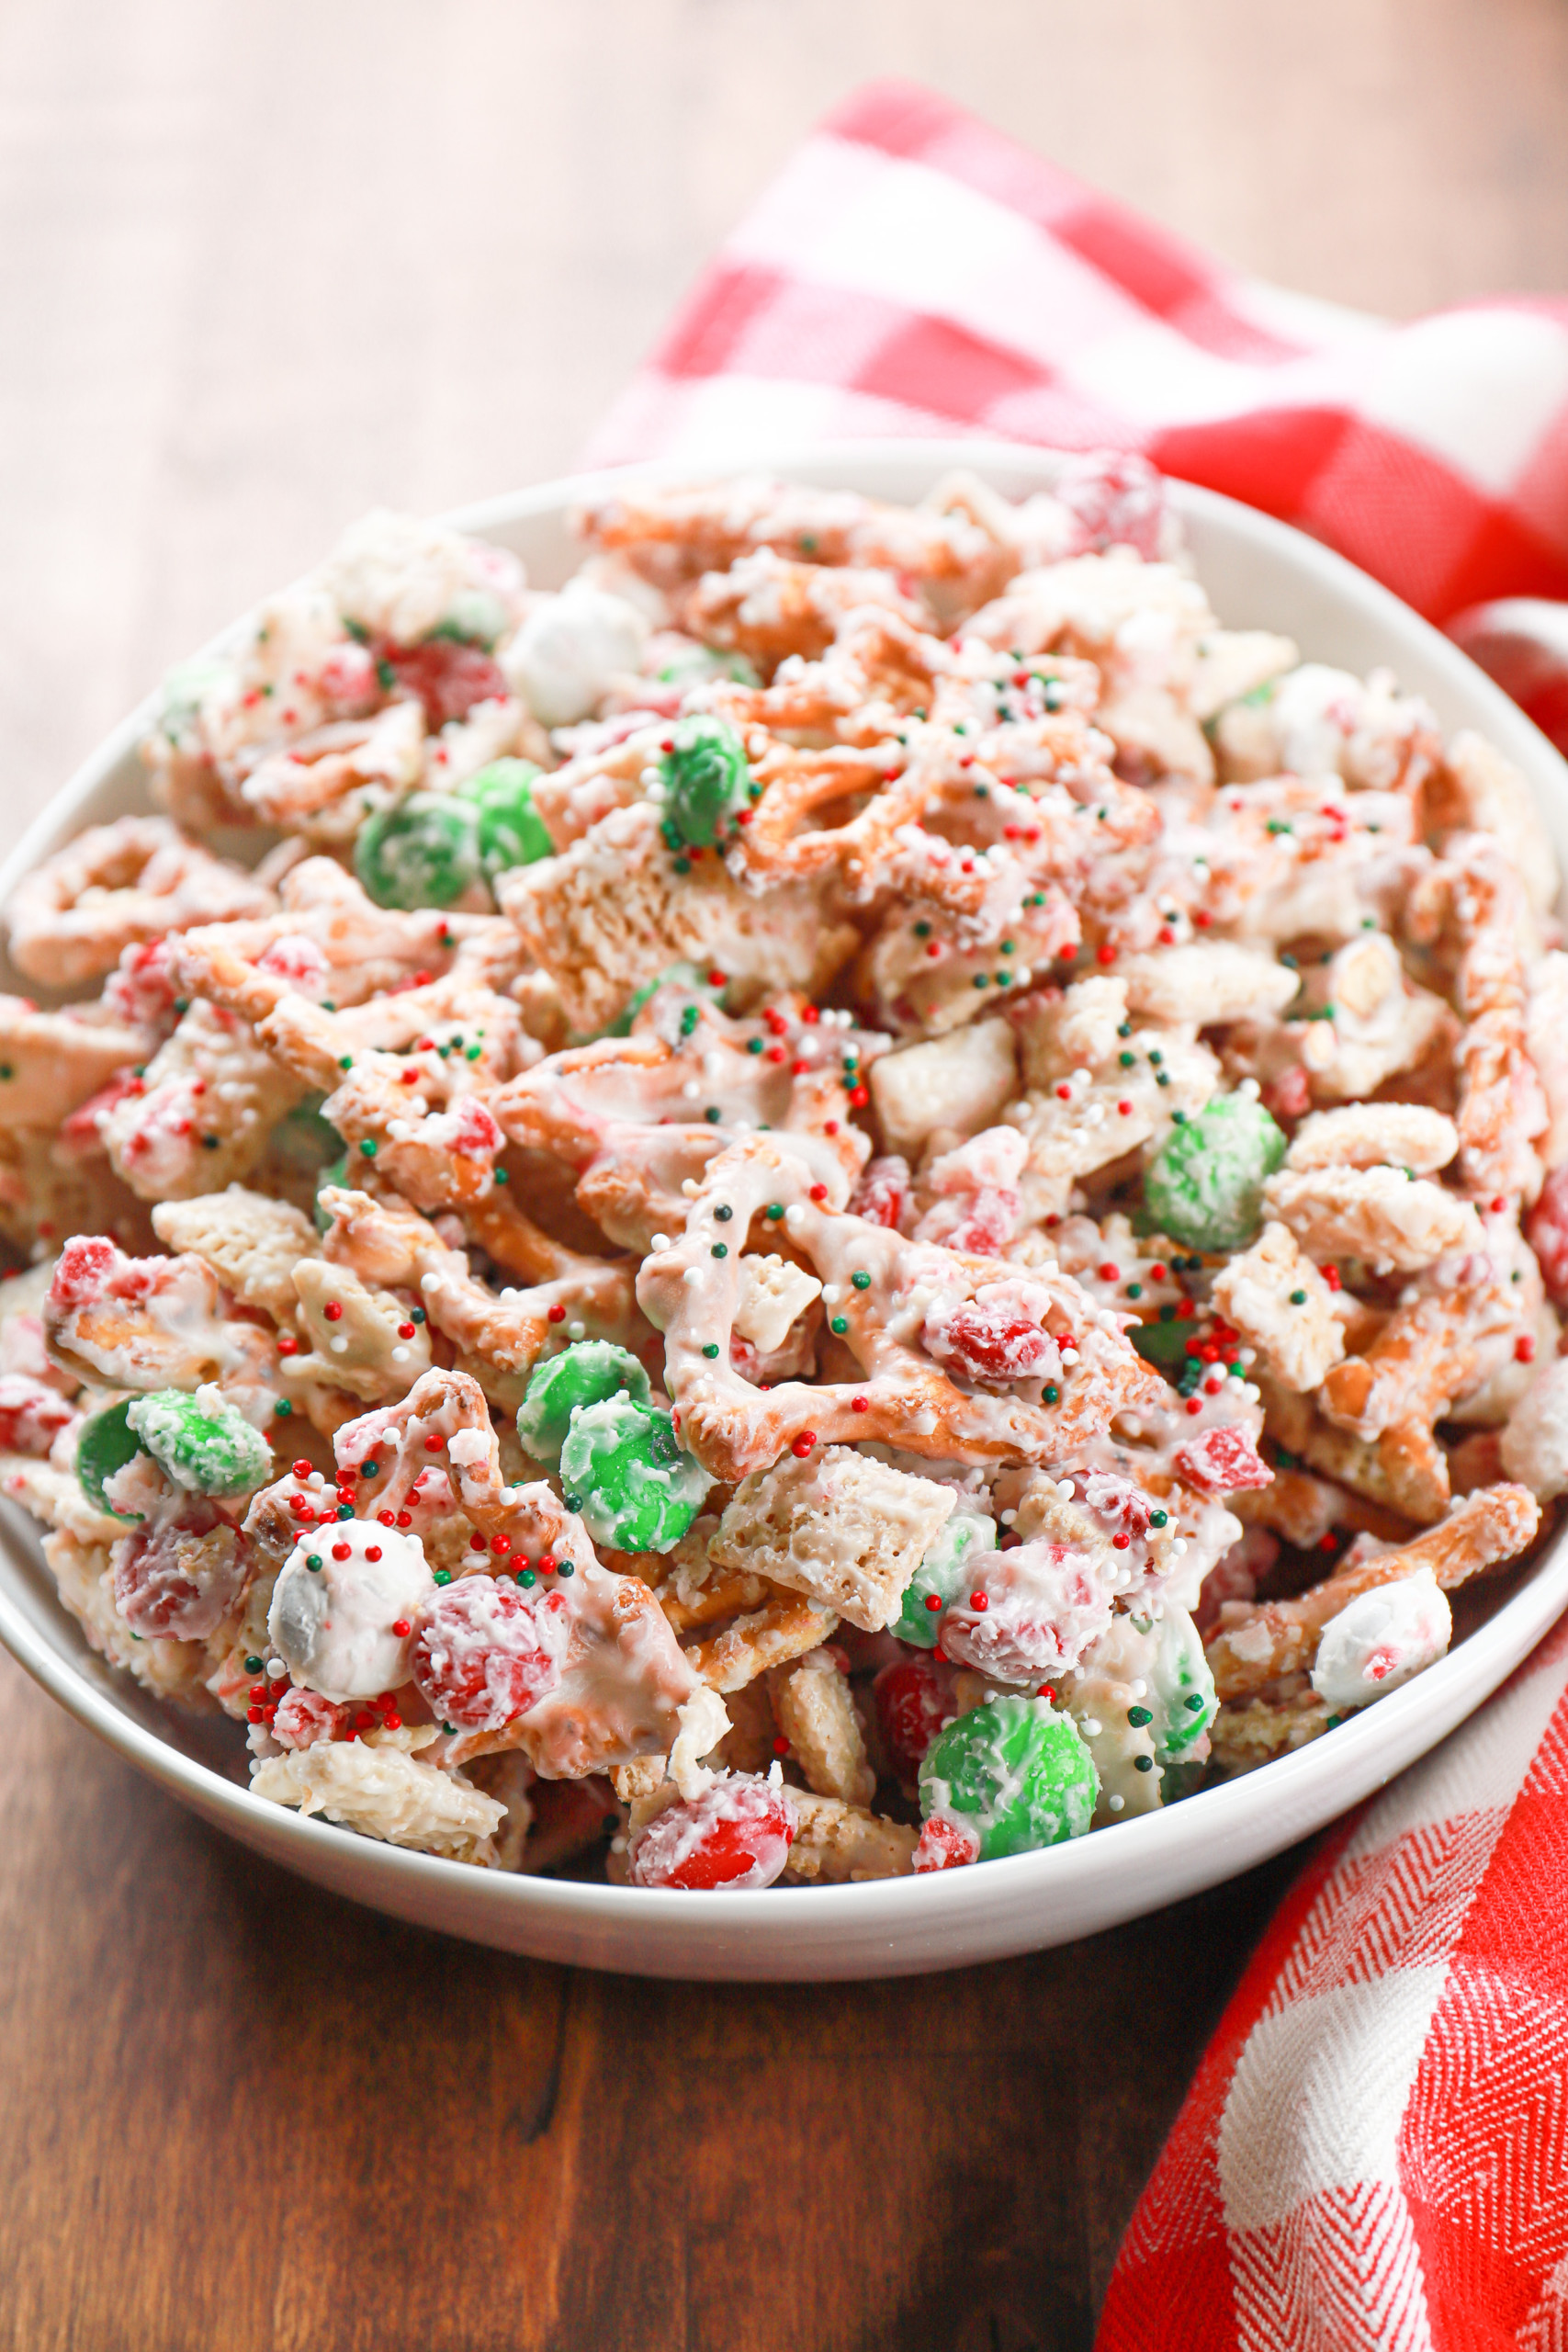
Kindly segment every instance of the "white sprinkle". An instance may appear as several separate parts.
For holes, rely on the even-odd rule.
[[[1017,1512],[1013,1509],[1000,1512],[1000,1522],[1003,1526],[1011,1527],[1016,1523]]]
[[[1073,1498],[1076,1491],[1073,1482],[1069,1479],[1063,1479],[1057,1483],[1057,1491],[1063,1497],[1069,1499]]]
[[[1147,1689],[1146,1682],[1140,1679],[1133,1682],[1130,1687],[1132,1695],[1134,1700],[1141,1700],[1146,1696]]]
[[[405,1345],[400,1345],[393,1348],[391,1351],[391,1361],[398,1363],[406,1362],[409,1358],[410,1351]]]
[[[569,1337],[574,1341],[582,1340],[585,1335],[585,1325],[581,1319],[573,1319],[567,1324]]]
[[[346,1337],[335,1337],[329,1342],[331,1351],[338,1355],[347,1351],[348,1342]]]
[[[1124,1808],[1125,1799],[1121,1793],[1111,1793],[1108,1800],[1109,1809],[1112,1812],[1119,1812]]]
[[[694,1080],[685,1082],[681,1089],[683,1099],[690,1101],[700,1100],[704,1090],[699,1082]]]
[[[420,1277],[420,1286],[423,1291],[431,1292],[439,1287],[439,1276],[432,1272],[427,1272]]]
[[[843,1295],[842,1287],[835,1283],[824,1285],[821,1295],[825,1304],[829,1306],[836,1305]]]
[[[1086,1736],[1092,1737],[1101,1735],[1103,1727],[1099,1720],[1086,1717],[1082,1724],[1082,1728]]]
[[[704,1269],[697,1264],[685,1268],[682,1278],[686,1283],[694,1286],[701,1283],[704,1278]]]
[[[267,1661],[265,1671],[270,1679],[276,1679],[284,1678],[288,1672],[288,1668],[280,1658],[272,1658]]]
[[[655,1233],[651,1238],[651,1250],[656,1252],[662,1252],[669,1250],[671,1245],[671,1237],[662,1233]]]

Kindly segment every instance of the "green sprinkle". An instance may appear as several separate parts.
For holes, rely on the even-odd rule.
[[[425,1310],[419,1306],[415,1306],[410,1310],[410,1318],[417,1325],[423,1325],[426,1319]]]
[[[506,1184],[509,1181],[509,1173],[504,1168],[497,1167],[493,1172],[493,1182],[498,1184]]]
[[[1141,1297],[1143,1291],[1143,1285],[1136,1282],[1131,1282],[1126,1286],[1126,1295],[1132,1299],[1137,1299]]]
[[[313,1572],[319,1572],[322,1568],[323,1563],[321,1555],[313,1554],[307,1555],[305,1564],[308,1569]]]
[[[1145,1755],[1138,1755],[1134,1759],[1134,1768],[1143,1772],[1152,1771],[1154,1768],[1154,1760],[1152,1757]]]
[[[377,1155],[378,1148],[377,1141],[371,1138],[364,1138],[359,1145],[360,1153],[367,1159],[374,1159]]]
[[[273,1409],[275,1416],[281,1418],[287,1418],[290,1416],[293,1408],[290,1401],[287,1399],[280,1399],[275,1403]]]
[[[851,1281],[853,1288],[863,1292],[871,1286],[872,1277],[868,1271],[856,1270],[852,1272]]]
[[[1173,1122],[1178,1126],[1185,1125],[1187,1122],[1187,1113],[1180,1108],[1176,1108],[1171,1114]]]
[[[204,1135],[201,1138],[203,1148],[218,1149],[220,1138],[213,1135]]]
[[[975,974],[972,984],[975,989],[979,990],[985,989],[989,984],[988,975],[983,973]]]
[[[1131,1050],[1122,1050],[1119,1055],[1118,1058],[1120,1066],[1125,1069],[1134,1067],[1135,1062],[1135,1056]]]
[[[525,1566],[516,1572],[516,1581],[519,1586],[531,1589],[536,1582],[536,1574],[533,1568]]]
[[[734,1213],[730,1205],[721,1203],[714,1207],[713,1214],[716,1222],[728,1222],[731,1220]]]
[[[706,1343],[703,1347],[701,1351],[705,1358],[711,1360],[716,1359],[720,1351],[717,1343]]]
[[[575,1573],[575,1564],[569,1560],[562,1560],[558,1563],[557,1574],[559,1578],[569,1578]]]
[[[1168,1521],[1168,1514],[1162,1510],[1156,1510],[1150,1512],[1150,1525],[1156,1529],[1165,1527]]]
[[[444,1587],[451,1581],[451,1572],[444,1569],[437,1569],[433,1572],[433,1579],[438,1587]]]
[[[767,1218],[773,1221],[781,1220],[784,1215],[784,1204],[777,1203],[767,1204],[764,1213]]]
[[[1190,1711],[1200,1712],[1204,1710],[1207,1702],[1203,1695],[1198,1692],[1194,1692],[1188,1695],[1182,1702]]]
[[[244,1669],[247,1673],[255,1674],[261,1671],[265,1661],[260,1657],[247,1656],[243,1662]]]
[[[1153,1721],[1152,1710],[1142,1706],[1133,1706],[1127,1712],[1127,1721],[1134,1728],[1140,1728]]]
[[[915,936],[923,940],[931,936],[932,925],[927,921],[919,921],[915,923],[913,927]]]
[[[674,870],[676,874],[683,876],[688,875],[692,870],[691,861],[686,856],[678,856],[674,861]]]
[[[1164,1057],[1162,1049],[1156,1048],[1149,1051],[1148,1057],[1150,1064],[1157,1068],[1163,1063]]]
[[[189,1000],[183,998],[175,998],[173,1008],[177,1014],[183,1015],[189,1008]]]
[[[1305,1304],[1307,1300],[1307,1293],[1302,1289],[1298,1289],[1292,1292],[1289,1295],[1289,1302],[1293,1306],[1300,1306]]]
[[[705,1119],[708,1124],[716,1125],[720,1122],[722,1114],[720,1108],[716,1105],[710,1105],[705,1108],[703,1114]]]
[[[1117,1032],[1118,1036],[1124,1039],[1129,1037],[1132,1034],[1132,1025],[1130,1022],[1124,1022],[1118,1025]]]
[[[716,1260],[722,1260],[728,1256],[728,1246],[722,1241],[712,1246],[710,1252],[711,1257]]]
[[[829,1329],[835,1335],[841,1336],[847,1333],[849,1327],[847,1319],[840,1315],[830,1318]]]
[[[1055,1405],[1059,1400],[1060,1392],[1057,1386],[1052,1384],[1047,1384],[1043,1386],[1043,1401],[1048,1405]]]
[[[353,1056],[344,1056],[339,1058],[338,1067],[345,1072],[353,1068]]]

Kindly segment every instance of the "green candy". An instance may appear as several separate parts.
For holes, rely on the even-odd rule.
[[[543,772],[532,762],[509,756],[492,762],[457,787],[457,797],[477,808],[479,861],[486,876],[493,881],[502,873],[555,854],[554,842],[533,804],[533,781]]]
[[[762,683],[754,664],[743,654],[694,644],[683,649],[657,673],[660,684],[678,684],[687,689],[719,677],[754,688]]]
[[[973,1829],[980,1837],[980,1860],[1045,1848],[1088,1832],[1100,1789],[1093,1759],[1075,1723],[1043,1699],[1008,1695],[996,1698],[957,1718],[932,1741],[919,1770],[921,1815],[942,1815]]]
[[[1281,1165],[1288,1146],[1284,1134],[1258,1101],[1238,1093],[1215,1097],[1201,1114],[1174,1128],[1149,1164],[1145,1176],[1145,1204],[1166,1233],[1192,1249],[1229,1252],[1244,1249],[1255,1238],[1262,1220],[1262,1183]]]
[[[133,1400],[127,1414],[127,1423],[168,1476],[186,1491],[228,1498],[253,1491],[266,1482],[272,1472],[272,1453],[266,1440],[235,1409],[212,1392],[206,1392],[211,1402],[178,1390],[161,1390]]]
[[[594,1541],[622,1551],[668,1551],[689,1528],[712,1482],[697,1463],[680,1448],[671,1414],[646,1404],[618,1397],[576,1409],[561,1449],[560,1474],[570,1508],[578,1509]]]
[[[1148,1704],[1153,1719],[1150,1729],[1157,1759],[1163,1765],[1185,1763],[1189,1752],[1213,1721],[1219,1708],[1213,1681],[1201,1642],[1189,1615],[1168,1606],[1155,1628],[1158,1645],[1152,1670],[1146,1673]]]
[[[945,1610],[971,1578],[976,1555],[997,1549],[997,1528],[991,1521],[980,1516],[955,1513],[946,1523],[925,1554],[903,1596],[900,1614],[887,1629],[899,1640],[926,1649],[936,1647],[942,1629],[942,1611],[927,1608],[928,1596],[939,1599]]]
[[[619,1037],[629,1035],[633,1023],[643,1008],[666,988],[679,989],[685,997],[699,997],[716,1004],[723,1003],[724,985],[715,986],[709,979],[707,970],[687,962],[677,962],[643,985],[633,994],[623,1012],[604,1034]]]
[[[367,819],[356,833],[354,869],[363,888],[378,906],[406,910],[449,906],[483,879],[478,813],[470,801],[449,796],[416,792]]]
[[[682,840],[689,845],[709,846],[716,841],[723,819],[748,801],[749,773],[744,748],[737,732],[723,719],[699,716],[681,720],[674,729],[671,750],[663,754],[660,767],[665,788],[664,811]]]
[[[114,1476],[145,1448],[129,1424],[130,1410],[139,1400],[128,1397],[91,1417],[84,1424],[77,1442],[76,1470],[82,1490],[96,1509],[129,1523],[139,1521],[142,1514],[116,1511],[104,1490]]]
[[[636,1405],[647,1404],[650,1394],[649,1375],[636,1358],[626,1351],[608,1341],[584,1341],[536,1364],[529,1378],[523,1405],[517,1413],[517,1435],[525,1451],[536,1461],[558,1462],[574,1411],[610,1400],[624,1391]]]

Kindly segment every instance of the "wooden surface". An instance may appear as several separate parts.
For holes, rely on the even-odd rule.
[[[823,107],[872,74],[919,76],[1244,266],[1341,300],[1400,312],[1502,286],[1568,288],[1568,8],[1546,0],[0,0],[0,714],[6,840],[167,662],[317,553],[340,524],[373,502],[437,507],[561,469],[724,229]],[[1092,1945],[947,1979],[826,1990],[689,1988],[574,1974],[450,1945],[362,1914],[251,1860],[145,1786],[0,1662],[0,2348],[254,2352],[418,2346],[431,2352],[1080,2352],[1124,2222],[1221,2004],[1289,1872],[1289,1861]]]

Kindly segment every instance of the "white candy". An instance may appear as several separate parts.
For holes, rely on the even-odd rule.
[[[1428,1568],[1359,1594],[1324,1628],[1311,1678],[1314,1689],[1332,1713],[1342,1713],[1364,1705],[1409,1679],[1447,1653],[1451,1636],[1451,1615],[1447,1600]]]
[[[1568,1489],[1568,1358],[1558,1358],[1546,1364],[1532,1383],[1503,1432],[1501,1451],[1506,1475],[1528,1486],[1540,1502],[1547,1502]]]
[[[558,596],[538,605],[500,658],[509,682],[521,694],[536,718],[546,727],[571,726],[592,716],[615,674],[637,670],[648,630],[642,616],[627,602],[582,582],[572,582]]]
[[[334,1702],[369,1698],[404,1684],[411,1675],[412,1638],[392,1633],[394,1623],[409,1622],[437,1589],[417,1536],[352,1519],[315,1530],[301,1537],[278,1577],[267,1617],[268,1638],[297,1680]],[[308,1557],[320,1558],[321,1569],[308,1568]],[[346,1546],[347,1558],[333,1556]]]

